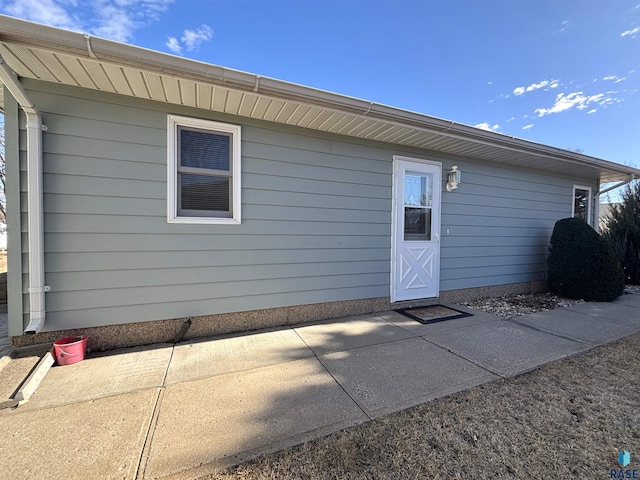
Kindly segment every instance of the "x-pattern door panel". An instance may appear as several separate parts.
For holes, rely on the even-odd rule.
[[[407,289],[426,288],[428,284],[434,280],[434,272],[433,268],[434,262],[434,254],[427,248],[413,248],[401,253],[400,264],[400,281],[402,288]]]

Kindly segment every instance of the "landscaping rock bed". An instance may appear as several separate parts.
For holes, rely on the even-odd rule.
[[[547,292],[538,294],[522,294],[499,297],[485,298],[459,303],[472,309],[478,310],[493,314],[503,318],[510,318],[553,309],[584,303],[584,300],[579,300],[564,298]],[[640,286],[636,285],[626,285],[624,294],[636,294],[640,293]]]

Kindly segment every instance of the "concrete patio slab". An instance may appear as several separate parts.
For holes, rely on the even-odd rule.
[[[329,352],[316,357],[294,328],[186,343],[175,348],[167,344],[92,355],[78,364],[50,369],[35,396],[25,405],[0,410],[0,476],[10,478],[199,478],[217,469],[328,434],[371,419],[506,376],[517,374],[609,341],[609,335],[640,330],[640,313],[634,299],[623,298],[621,302],[586,304],[568,308],[504,321],[487,314],[428,325],[416,324],[394,312],[323,322],[298,327],[318,352],[324,347]],[[337,343],[343,351],[331,351]],[[170,368],[172,384],[166,384]]]
[[[427,334],[455,329],[487,322],[496,321],[500,320],[499,317],[482,312],[472,310],[457,306],[451,307],[468,313],[472,313],[472,316],[448,320],[427,324],[423,324],[406,316],[394,311],[381,314],[380,317],[398,326],[408,330],[417,335],[422,336]]]
[[[164,392],[150,449],[146,454],[144,478],[162,477],[203,465],[188,474],[190,479],[218,468],[237,463],[260,454],[280,449],[365,421],[365,415],[314,357],[248,371],[238,372],[190,382],[169,385]]]
[[[634,307],[639,308],[640,308],[640,294],[635,294],[637,295],[622,295],[612,303],[617,303]]]
[[[0,369],[0,401],[7,400],[13,395],[32,369],[37,365],[41,357],[46,353],[46,349],[35,349],[31,347],[26,349],[15,349],[12,354],[2,357],[2,365]]]
[[[21,408],[31,410],[91,400],[161,386],[170,360],[172,347],[166,344],[158,344],[153,346],[130,348],[90,355],[81,362],[70,365],[52,367],[40,384],[30,401]]]
[[[543,332],[506,320],[488,322],[458,329],[427,334],[424,338],[473,362],[495,373],[505,376],[510,376],[530,370],[542,364],[568,356],[591,348],[588,344],[562,338]]]
[[[166,384],[173,384],[228,373],[246,370],[311,357],[313,353],[292,329],[274,330],[203,341],[193,341],[175,346],[171,364],[168,370]]]
[[[97,479],[133,479],[136,472],[158,393],[158,388],[50,409],[27,412],[21,407],[7,415],[0,416],[0,430],[2,434],[0,441],[0,457],[2,461],[2,478],[9,479],[44,478],[72,480]]]
[[[512,319],[514,322],[532,327],[595,345],[616,340],[622,337],[636,332],[640,327],[621,320],[616,320],[570,311],[558,310],[551,311],[523,316]]]
[[[635,299],[618,299],[617,301],[611,302],[587,302],[567,307],[566,310],[586,314],[593,315],[614,320],[619,319],[632,324],[640,324],[640,308],[634,305]],[[633,297],[639,297],[640,295],[633,295]]]
[[[497,378],[495,375],[449,352],[420,338],[413,338],[395,342],[365,347],[344,352],[336,352],[321,356],[320,360],[337,380],[371,417],[376,417],[459,391]]]
[[[295,331],[313,351],[318,356],[326,353],[351,349],[409,338],[415,335],[405,329],[400,328],[379,317],[371,315],[365,315],[342,318],[342,319],[317,322],[313,324],[294,328]]]

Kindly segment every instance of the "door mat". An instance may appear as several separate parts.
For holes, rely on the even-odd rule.
[[[464,312],[448,307],[441,305],[429,305],[431,306],[409,308],[396,310],[396,312],[400,313],[423,324],[428,324],[443,321],[473,316],[472,314]]]

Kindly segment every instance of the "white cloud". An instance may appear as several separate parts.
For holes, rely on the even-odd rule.
[[[639,32],[640,32],[640,27],[638,27],[628,30],[625,31],[621,33],[621,37],[629,36],[633,36]]]
[[[100,25],[93,29],[93,33],[98,36],[108,38],[122,42],[126,42],[130,40],[134,31],[144,25],[142,22],[138,21],[128,12],[119,8],[110,5],[106,5],[99,11]]]
[[[545,81],[542,81],[536,84],[532,84],[526,88],[527,93],[528,92],[545,87],[546,86],[549,84],[549,81]]]
[[[510,117],[508,120],[507,118],[507,123],[511,122],[515,120],[515,117],[511,116],[513,117]]]
[[[165,11],[174,0],[94,0],[89,2],[76,0],[11,0],[3,5],[2,12],[24,19],[52,26],[86,33],[122,42],[130,42],[134,36],[134,32],[159,18],[159,14]]]
[[[526,87],[523,86],[517,87],[513,90],[513,94],[517,96],[523,95],[527,92],[529,92],[544,88],[546,90],[550,88],[557,88],[560,84],[558,80],[553,79],[551,80],[544,80],[538,83],[534,83]]]
[[[179,41],[176,37],[170,36],[165,44],[170,50],[177,54],[181,54],[184,47],[188,52],[196,49],[204,42],[211,40],[213,32],[210,26],[204,24],[195,30],[185,29]]]
[[[491,125],[490,123],[486,122],[481,122],[483,123],[476,124],[475,127],[481,129],[488,131],[497,131],[499,128],[499,124],[497,124]]]
[[[615,75],[608,75],[604,77],[603,76],[603,80],[608,81],[614,81],[615,83],[619,83],[627,79],[625,78],[627,77],[619,77]]]
[[[168,37],[168,39],[166,43],[166,46],[173,52],[177,54],[181,54],[182,52],[182,47],[176,37]]]
[[[594,108],[590,110],[586,113],[588,114],[591,114],[597,112],[597,109]]]
[[[522,127],[523,130],[527,130],[533,128],[534,126],[534,124],[529,124]]]
[[[207,25],[203,24],[201,27],[195,30],[185,30],[182,39],[188,51],[194,50],[200,46],[204,42],[208,41],[212,38],[213,34],[212,29]]]
[[[608,96],[602,93],[588,96],[581,92],[575,92],[566,95],[562,93],[557,95],[553,106],[546,108],[539,108],[534,111],[540,117],[554,113],[558,113],[572,109],[574,107],[579,110],[583,110],[594,104],[605,107],[615,102],[619,103],[621,100]]]
[[[82,25],[67,11],[68,7],[72,7],[76,6],[74,1],[48,0],[15,0],[12,2],[8,2],[3,9],[5,13],[27,20],[52,26],[78,31],[82,31]]]

